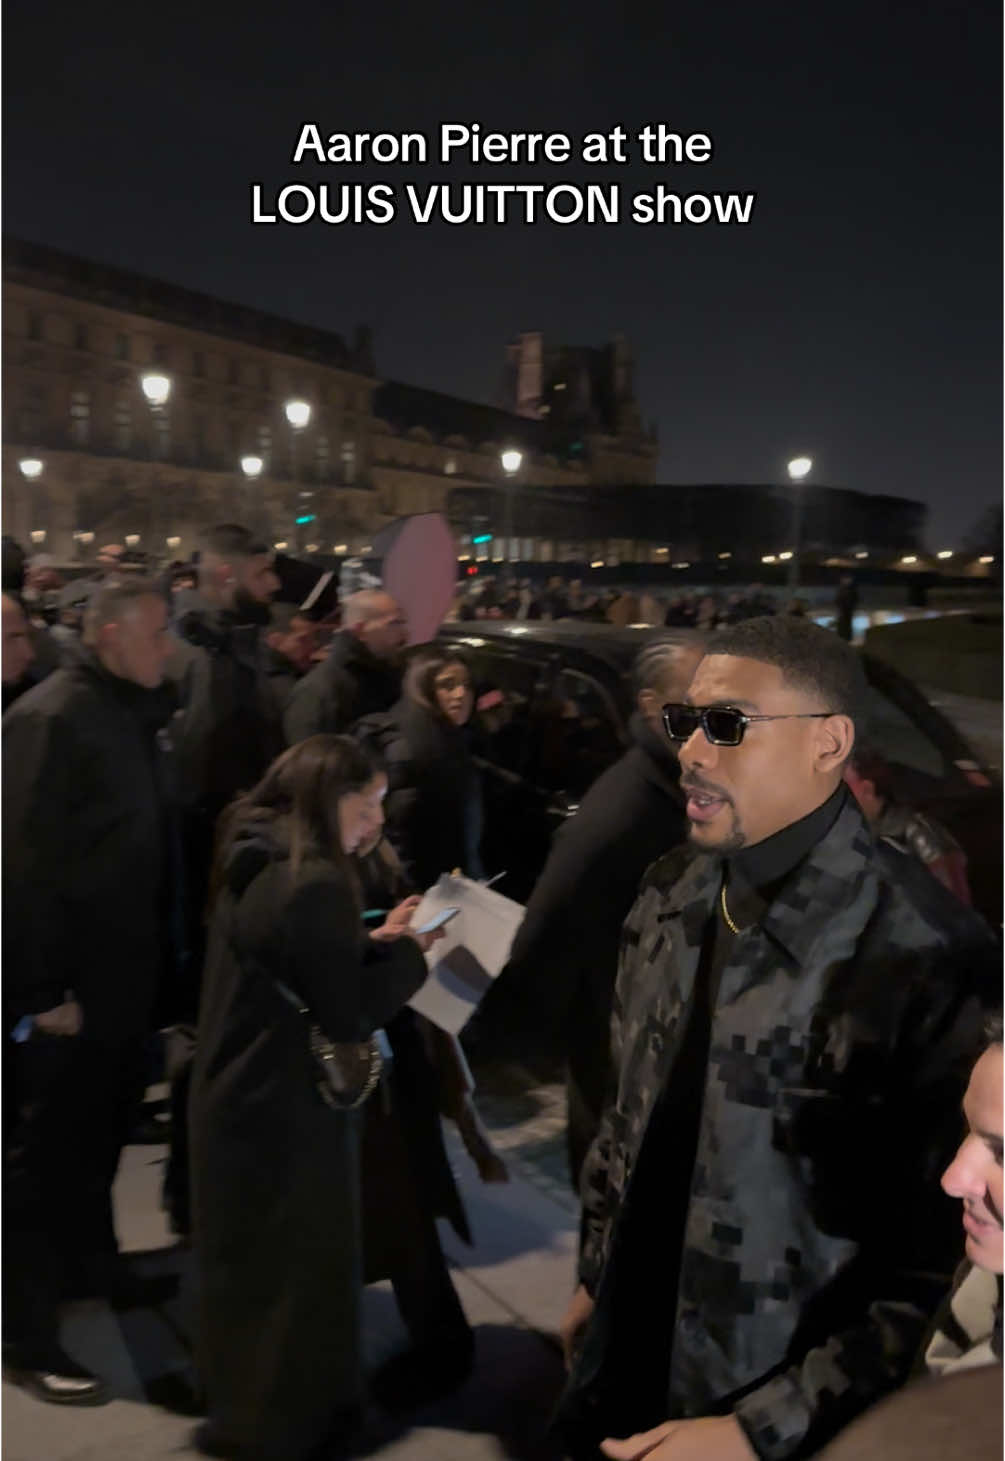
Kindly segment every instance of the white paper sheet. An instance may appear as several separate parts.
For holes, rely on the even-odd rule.
[[[408,1004],[449,1034],[459,1034],[496,976],[503,970],[526,908],[477,882],[445,874],[425,895],[411,922],[417,928],[446,906],[458,906],[462,911],[445,927],[445,938],[435,944],[426,957],[430,972],[426,982]]]

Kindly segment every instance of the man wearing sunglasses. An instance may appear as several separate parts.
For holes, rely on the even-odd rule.
[[[726,1461],[757,1456],[773,1461],[810,1455],[855,1415],[904,1379],[959,1244],[935,1179],[956,1145],[959,1106],[984,1007],[994,998],[999,958],[985,926],[898,850],[875,841],[842,780],[866,686],[853,648],[806,620],[780,616],[749,621],[717,633],[682,703],[665,706],[664,725],[679,751],[691,845],[651,866],[624,930],[612,1026],[617,1087],[583,1173],[585,1233],[579,1288],[562,1329],[572,1373],[561,1411],[572,1455],[660,1461]]]

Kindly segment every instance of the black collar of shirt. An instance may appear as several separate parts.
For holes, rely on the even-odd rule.
[[[814,847],[828,835],[846,803],[847,791],[842,782],[831,796],[819,807],[796,822],[754,845],[740,850],[726,861],[725,884],[728,889],[729,911],[734,920],[743,927],[759,920],[775,898],[788,877],[805,859]]]

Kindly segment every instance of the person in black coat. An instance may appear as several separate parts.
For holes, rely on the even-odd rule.
[[[401,694],[400,652],[406,643],[407,622],[399,603],[382,590],[365,589],[349,596],[343,605],[341,630],[334,635],[329,655],[296,685],[283,715],[286,740],[291,745],[315,733],[341,734],[349,732],[360,718],[391,709]]]
[[[312,1027],[336,1046],[338,1068],[366,1053],[358,1048],[397,1013],[427,977],[423,952],[437,935],[418,936],[408,926],[418,900],[405,901],[369,937],[363,930],[358,882],[350,856],[379,830],[386,780],[360,748],[347,739],[318,735],[283,753],[254,790],[236,803],[223,826],[215,870],[213,912],[191,1092],[191,1139],[194,1240],[199,1278],[196,1356],[211,1419],[199,1440],[207,1451],[262,1461],[299,1461],[349,1428],[362,1403],[359,1314],[361,1275],[358,1166],[359,1112],[331,1099],[313,1045]]]
[[[102,589],[89,603],[84,642],[71,661],[17,701],[3,721],[5,1141],[4,1356],[39,1397],[61,1403],[94,1403],[105,1397],[104,1385],[64,1354],[58,1345],[58,1302],[67,1282],[90,1284],[89,1292],[121,1293],[127,1278],[117,1257],[110,1190],[133,1109],[144,1088],[146,1044],[159,977],[170,971],[178,869],[172,862],[170,760],[162,730],[173,704],[160,688],[169,649],[165,603],[152,582],[136,579]]]
[[[421,651],[410,661],[401,701],[388,714],[365,717],[356,728],[356,735],[380,760],[388,772],[387,835],[412,886],[425,890],[437,881],[441,874],[459,868],[471,878],[483,877],[480,853],[483,813],[481,774],[473,756],[473,730],[471,723],[474,701],[472,676],[466,661],[455,650],[437,647]]]
[[[609,1024],[621,931],[647,866],[686,839],[687,829],[676,754],[663,729],[660,709],[665,702],[681,700],[702,653],[698,639],[690,637],[687,643],[657,641],[642,652],[636,664],[637,710],[630,723],[633,746],[592,785],[575,815],[559,830],[505,967],[478,1012],[475,1038],[502,1047],[535,1038],[558,1039],[568,1066],[569,1156],[572,1184],[578,1190],[580,1170],[599,1123],[609,1075]]]

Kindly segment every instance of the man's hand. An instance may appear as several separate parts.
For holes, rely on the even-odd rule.
[[[601,1445],[601,1452],[612,1461],[686,1461],[756,1461],[756,1454],[734,1416],[668,1422],[654,1429],[623,1440],[606,1439]]]
[[[43,1033],[56,1036],[77,1036],[82,1028],[82,1009],[74,998],[68,998],[65,1002],[45,1012],[37,1014],[34,1018],[35,1026]]]
[[[582,1284],[575,1292],[560,1326],[560,1335],[567,1370],[571,1371],[576,1353],[595,1308],[595,1302]]]

